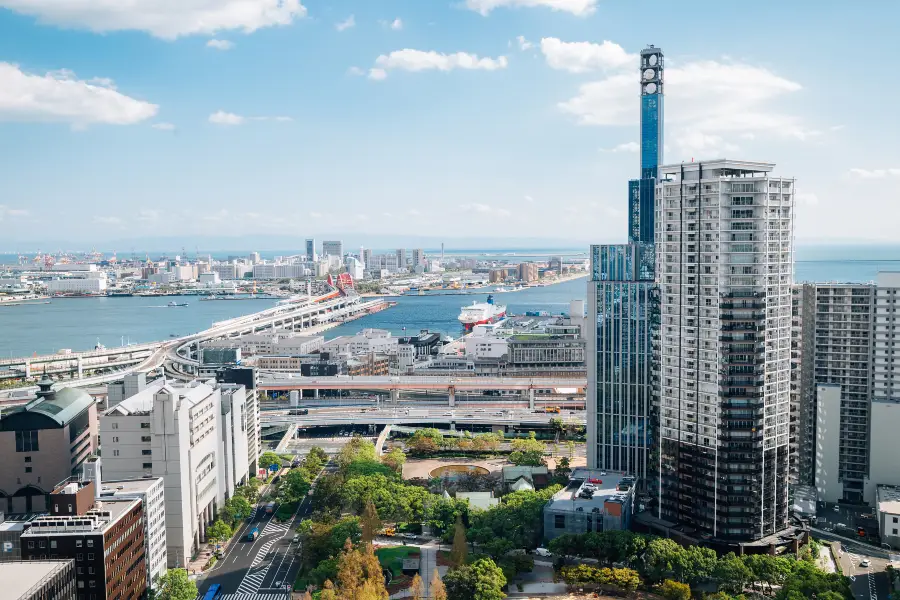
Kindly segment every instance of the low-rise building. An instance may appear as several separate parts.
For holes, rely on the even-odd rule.
[[[321,348],[326,351],[336,354],[358,355],[371,353],[396,354],[398,345],[398,338],[392,336],[388,330],[368,328],[363,330],[355,336],[340,336],[332,339],[325,343]]]
[[[45,378],[38,383],[39,389],[34,400],[22,406],[6,409],[0,417],[0,481],[0,509],[8,513],[27,513],[47,510],[47,497],[56,483],[81,472],[81,465],[98,450],[97,408],[94,399],[84,390],[73,388],[55,389],[52,380]]]
[[[880,537],[881,541],[896,549],[900,549],[900,486],[879,485],[876,489],[876,500],[875,505]]]
[[[82,294],[98,294],[106,291],[107,287],[107,280],[105,275],[102,277],[94,277],[53,279],[46,282],[48,292],[52,294],[61,294],[65,293]]]
[[[591,470],[584,468],[576,468],[567,486],[555,494],[543,509],[544,523],[544,536],[548,541],[564,534],[581,534],[589,532],[622,531],[629,529],[634,506],[636,478],[622,473]]]
[[[346,360],[346,374],[352,376],[380,376],[389,374],[391,360],[390,355],[371,353],[366,355],[348,358]]]
[[[75,600],[85,595],[77,595],[77,589],[75,575],[76,570],[74,560],[63,560],[36,560],[0,563],[0,581],[2,581],[2,590],[0,598],[7,598],[11,600]]]
[[[92,597],[99,600],[133,598],[140,598],[146,590],[146,576],[143,503],[138,499],[115,499],[95,502],[95,487],[93,481],[85,482],[75,478],[62,482],[50,495],[50,514],[36,519],[21,537],[23,560],[74,559],[76,592],[79,599],[88,600]]]
[[[7,515],[0,513],[0,562],[17,561],[22,560],[21,545],[21,536],[28,528],[33,520],[45,513],[31,513]]]

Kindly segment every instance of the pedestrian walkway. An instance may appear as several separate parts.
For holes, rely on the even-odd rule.
[[[220,597],[220,600],[284,600],[288,597],[286,593],[268,593],[264,594],[246,593],[237,593],[233,594],[225,594]],[[199,595],[196,600],[202,600]]]

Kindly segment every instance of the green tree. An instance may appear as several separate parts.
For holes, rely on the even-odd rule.
[[[436,429],[430,428],[416,430],[412,436],[407,440],[406,444],[412,453],[419,455],[432,453],[441,448],[444,444],[444,436]]]
[[[301,468],[296,468],[289,471],[282,479],[280,490],[281,495],[286,502],[297,502],[305,498],[312,486],[312,483],[306,470]]]
[[[555,441],[559,441],[560,437],[565,434],[566,430],[566,426],[564,421],[561,418],[556,417],[549,419],[549,425],[551,429],[555,435]]]
[[[260,456],[258,460],[259,468],[268,470],[271,465],[281,465],[281,459],[276,453],[272,452],[265,452]]]
[[[241,488],[237,488],[235,496],[226,501],[223,510],[223,521],[226,515],[230,520],[232,524],[249,516],[252,511],[252,505],[244,495],[237,493]]]
[[[554,472],[554,477],[557,483],[562,485],[567,483],[571,475],[570,461],[568,457],[561,457],[557,462]]]
[[[252,505],[256,504],[259,500],[260,496],[259,492],[259,488],[261,484],[257,478],[251,478],[247,485],[236,488],[236,494],[244,498],[249,503]]]
[[[407,458],[401,448],[395,447],[382,456],[382,463],[392,469],[395,473],[400,474],[402,473],[402,468]]]
[[[352,462],[348,465],[344,472],[346,479],[351,479],[355,477],[379,474],[389,478],[396,478],[398,473],[387,465],[375,460],[364,459],[360,459]]]
[[[206,535],[207,539],[213,542],[218,542],[226,540],[230,538],[232,534],[231,528],[220,519],[215,521],[212,525],[207,528]]]
[[[565,443],[569,457],[574,459],[576,445],[574,441],[570,440],[569,440],[565,442]]]
[[[753,574],[742,559],[731,552],[719,559],[716,565],[713,575],[719,582],[719,586],[722,591],[732,594],[737,594],[742,593],[748,582],[752,580]]]
[[[535,549],[540,543],[543,536],[542,518],[544,506],[550,497],[561,488],[557,484],[539,491],[524,490],[511,493],[504,497],[504,502],[486,511],[476,511],[470,514],[470,527],[468,533],[469,539],[477,543],[481,549],[498,558],[511,548],[520,548]]]
[[[374,444],[370,441],[359,436],[354,436],[342,449],[337,458],[337,462],[341,470],[345,470],[350,464],[357,460],[367,460],[377,462]]]
[[[689,585],[674,580],[666,579],[659,587],[659,591],[662,596],[668,600],[691,600],[691,589]]]
[[[506,579],[501,569],[490,559],[481,559],[472,564],[450,569],[443,578],[448,600],[502,600],[505,596],[501,590],[506,583]]]
[[[430,499],[428,503],[425,518],[429,526],[440,536],[446,541],[452,540],[453,526],[456,522],[458,517],[462,516],[464,524],[468,519],[469,511],[469,506],[468,501],[454,498],[446,498],[442,496],[435,496]]]
[[[815,597],[819,600],[849,600],[853,597],[848,586],[848,580],[839,573],[827,573],[818,569],[815,565],[804,561],[795,561],[793,573],[785,581],[782,587],[776,594],[776,600],[793,600],[797,598],[810,598]]]
[[[157,600],[195,600],[198,594],[196,583],[190,580],[185,569],[169,569],[165,574],[157,578],[155,587]]]
[[[340,558],[338,568],[338,596],[340,600],[387,600],[388,594],[385,585],[382,568],[374,552],[371,544],[365,544],[362,549],[355,549],[348,538]]]
[[[487,451],[493,453],[497,452],[499,449],[503,438],[502,434],[496,433],[484,433],[482,434],[477,434],[472,441],[472,446],[474,450],[481,452]]]
[[[711,577],[716,566],[717,556],[713,549],[697,546],[682,547],[674,557],[673,566],[677,580],[696,585]]]
[[[359,517],[346,517],[339,520],[303,520],[297,529],[300,538],[301,562],[308,568],[314,568],[325,560],[337,557],[348,538],[354,544],[360,542],[362,535],[362,531]]]
[[[434,568],[429,588],[430,588],[431,600],[448,600],[447,591],[442,579],[437,568]]]
[[[677,562],[683,550],[681,546],[672,540],[665,538],[654,538],[648,543],[644,558],[645,567],[645,571],[644,575],[652,582],[658,582],[663,580],[667,576],[675,572]]]
[[[466,538],[466,530],[463,522],[462,515],[458,515],[454,528],[453,543],[450,558],[450,562],[453,567],[460,567],[465,564],[468,552],[468,544]]]
[[[337,595],[333,584],[331,580],[326,580],[323,585],[323,588],[319,596],[319,600],[337,600]]]

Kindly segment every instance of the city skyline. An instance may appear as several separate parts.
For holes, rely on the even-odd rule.
[[[11,241],[31,240],[38,224],[46,236],[88,243],[154,235],[201,236],[227,231],[324,237],[330,231],[397,233],[441,225],[477,236],[567,237],[581,242],[621,243],[627,216],[621,204],[623,176],[637,171],[638,86],[629,72],[639,51],[650,43],[667,49],[667,161],[678,162],[738,155],[784,164],[805,184],[798,192],[797,239],[888,240],[897,193],[881,189],[900,172],[900,159],[880,151],[869,131],[891,136],[897,124],[876,119],[869,96],[890,94],[898,84],[878,77],[876,62],[863,59],[885,49],[892,7],[875,23],[866,22],[870,35],[843,48],[817,44],[816,32],[840,22],[848,28],[865,17],[847,6],[809,13],[800,7],[777,7],[779,21],[805,23],[773,43],[751,33],[736,37],[715,26],[698,39],[680,25],[704,26],[743,16],[723,7],[693,15],[670,14],[668,27],[651,35],[626,3],[594,0],[562,2],[505,0],[427,3],[287,2],[267,12],[253,0],[229,0],[201,19],[197,2],[180,2],[181,10],[158,15],[146,1],[127,9],[89,9],[74,1],[62,12],[55,3],[0,0],[0,87],[18,92],[0,96],[0,158],[6,187],[0,217]],[[868,210],[845,211],[850,198],[864,203]]]

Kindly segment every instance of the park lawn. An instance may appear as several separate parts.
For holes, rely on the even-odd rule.
[[[419,548],[404,546],[387,546],[378,548],[375,553],[381,565],[389,569],[395,578],[399,577],[402,573],[403,560],[410,557],[419,556],[420,552]]]

